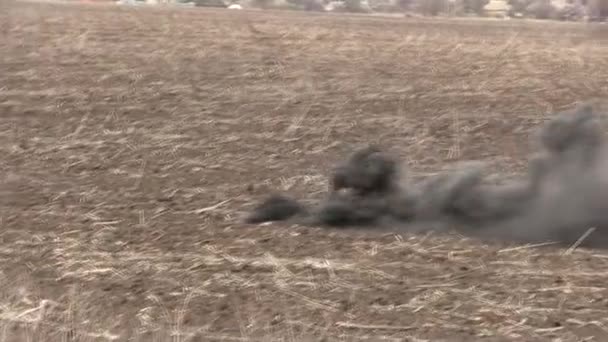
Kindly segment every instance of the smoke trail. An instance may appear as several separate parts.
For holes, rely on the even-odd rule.
[[[582,246],[608,247],[608,147],[600,126],[601,116],[594,112],[591,106],[585,105],[566,112],[559,113],[540,130],[538,137],[542,151],[530,161],[528,173],[514,180],[491,184],[484,178],[483,169],[477,165],[431,177],[417,184],[400,185],[398,181],[400,176],[396,161],[378,147],[374,146],[358,151],[337,168],[332,177],[332,190],[316,209],[307,209],[292,199],[280,196],[273,196],[257,207],[249,217],[249,222],[295,219],[298,223],[339,227],[363,225],[372,227],[389,222],[393,228],[409,231],[455,229],[481,237],[529,242],[553,241],[570,245],[591,228],[596,228]]]

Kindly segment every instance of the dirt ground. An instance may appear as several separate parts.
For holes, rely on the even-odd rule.
[[[413,235],[406,232],[322,230],[279,224],[253,226],[239,223],[244,212],[272,191],[286,191],[303,199],[318,199],[327,188],[326,176],[333,165],[356,147],[376,141],[399,155],[415,175],[439,171],[461,160],[485,160],[496,172],[519,172],[533,149],[533,131],[552,113],[581,101],[604,97],[608,90],[608,37],[603,26],[509,21],[395,19],[282,12],[131,8],[114,6],[33,4],[3,1],[0,8],[0,341],[605,341],[608,337],[608,255],[604,251],[491,243],[452,234]]]

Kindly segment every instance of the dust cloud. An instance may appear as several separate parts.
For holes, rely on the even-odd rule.
[[[591,105],[586,104],[557,114],[538,131],[539,152],[530,159],[527,172],[515,178],[491,182],[485,174],[483,164],[473,164],[416,182],[406,180],[406,171],[399,167],[398,161],[378,146],[372,146],[359,150],[336,168],[330,179],[332,185],[329,194],[312,210],[284,195],[272,195],[252,210],[244,222],[251,223],[286,220],[300,224],[333,227],[386,227],[410,232],[455,230],[462,233],[487,239],[495,239],[526,243],[554,242],[567,245],[578,242],[587,247],[608,247],[608,146],[600,123],[605,117],[596,112]]]

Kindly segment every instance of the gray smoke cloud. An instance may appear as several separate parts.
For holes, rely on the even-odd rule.
[[[582,245],[597,247],[608,247],[608,147],[601,126],[602,115],[594,112],[591,106],[585,105],[574,110],[561,113],[541,129],[540,138],[542,150],[540,155],[532,159],[529,172],[529,197],[521,208],[492,225],[485,224],[480,231],[487,237],[508,238],[529,242],[553,241],[567,243],[573,243],[590,229],[595,229]]]
[[[376,227],[385,226],[405,231],[444,230],[456,230],[479,237],[533,243],[550,241],[566,244],[573,243],[591,229],[593,233],[580,245],[595,247],[608,247],[608,147],[601,126],[604,116],[595,112],[589,104],[559,113],[541,128],[538,135],[540,150],[530,161],[527,173],[514,179],[491,182],[487,179],[482,165],[477,164],[430,177],[418,183],[407,182],[405,170],[399,169],[396,160],[376,145],[358,151],[337,167],[331,178],[332,188],[326,199],[313,209],[306,208],[295,200],[282,195],[274,195],[255,208],[245,221],[249,223],[288,220],[303,224],[339,227],[354,226]]]

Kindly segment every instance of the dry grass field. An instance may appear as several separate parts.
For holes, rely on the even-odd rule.
[[[255,226],[240,224],[243,213],[273,190],[286,191],[304,199],[316,199],[327,189],[326,176],[335,163],[363,144],[376,141],[394,150],[416,174],[435,173],[461,160],[480,159],[499,172],[519,172],[534,148],[530,135],[550,114],[581,101],[604,97],[608,91],[608,38],[603,26],[530,22],[375,18],[283,12],[132,8],[110,6],[35,4],[3,1],[0,10],[0,341],[536,341],[606,341],[608,337],[608,253],[598,250],[529,246],[485,242],[453,234],[414,235],[407,232],[328,230],[278,224]]]

